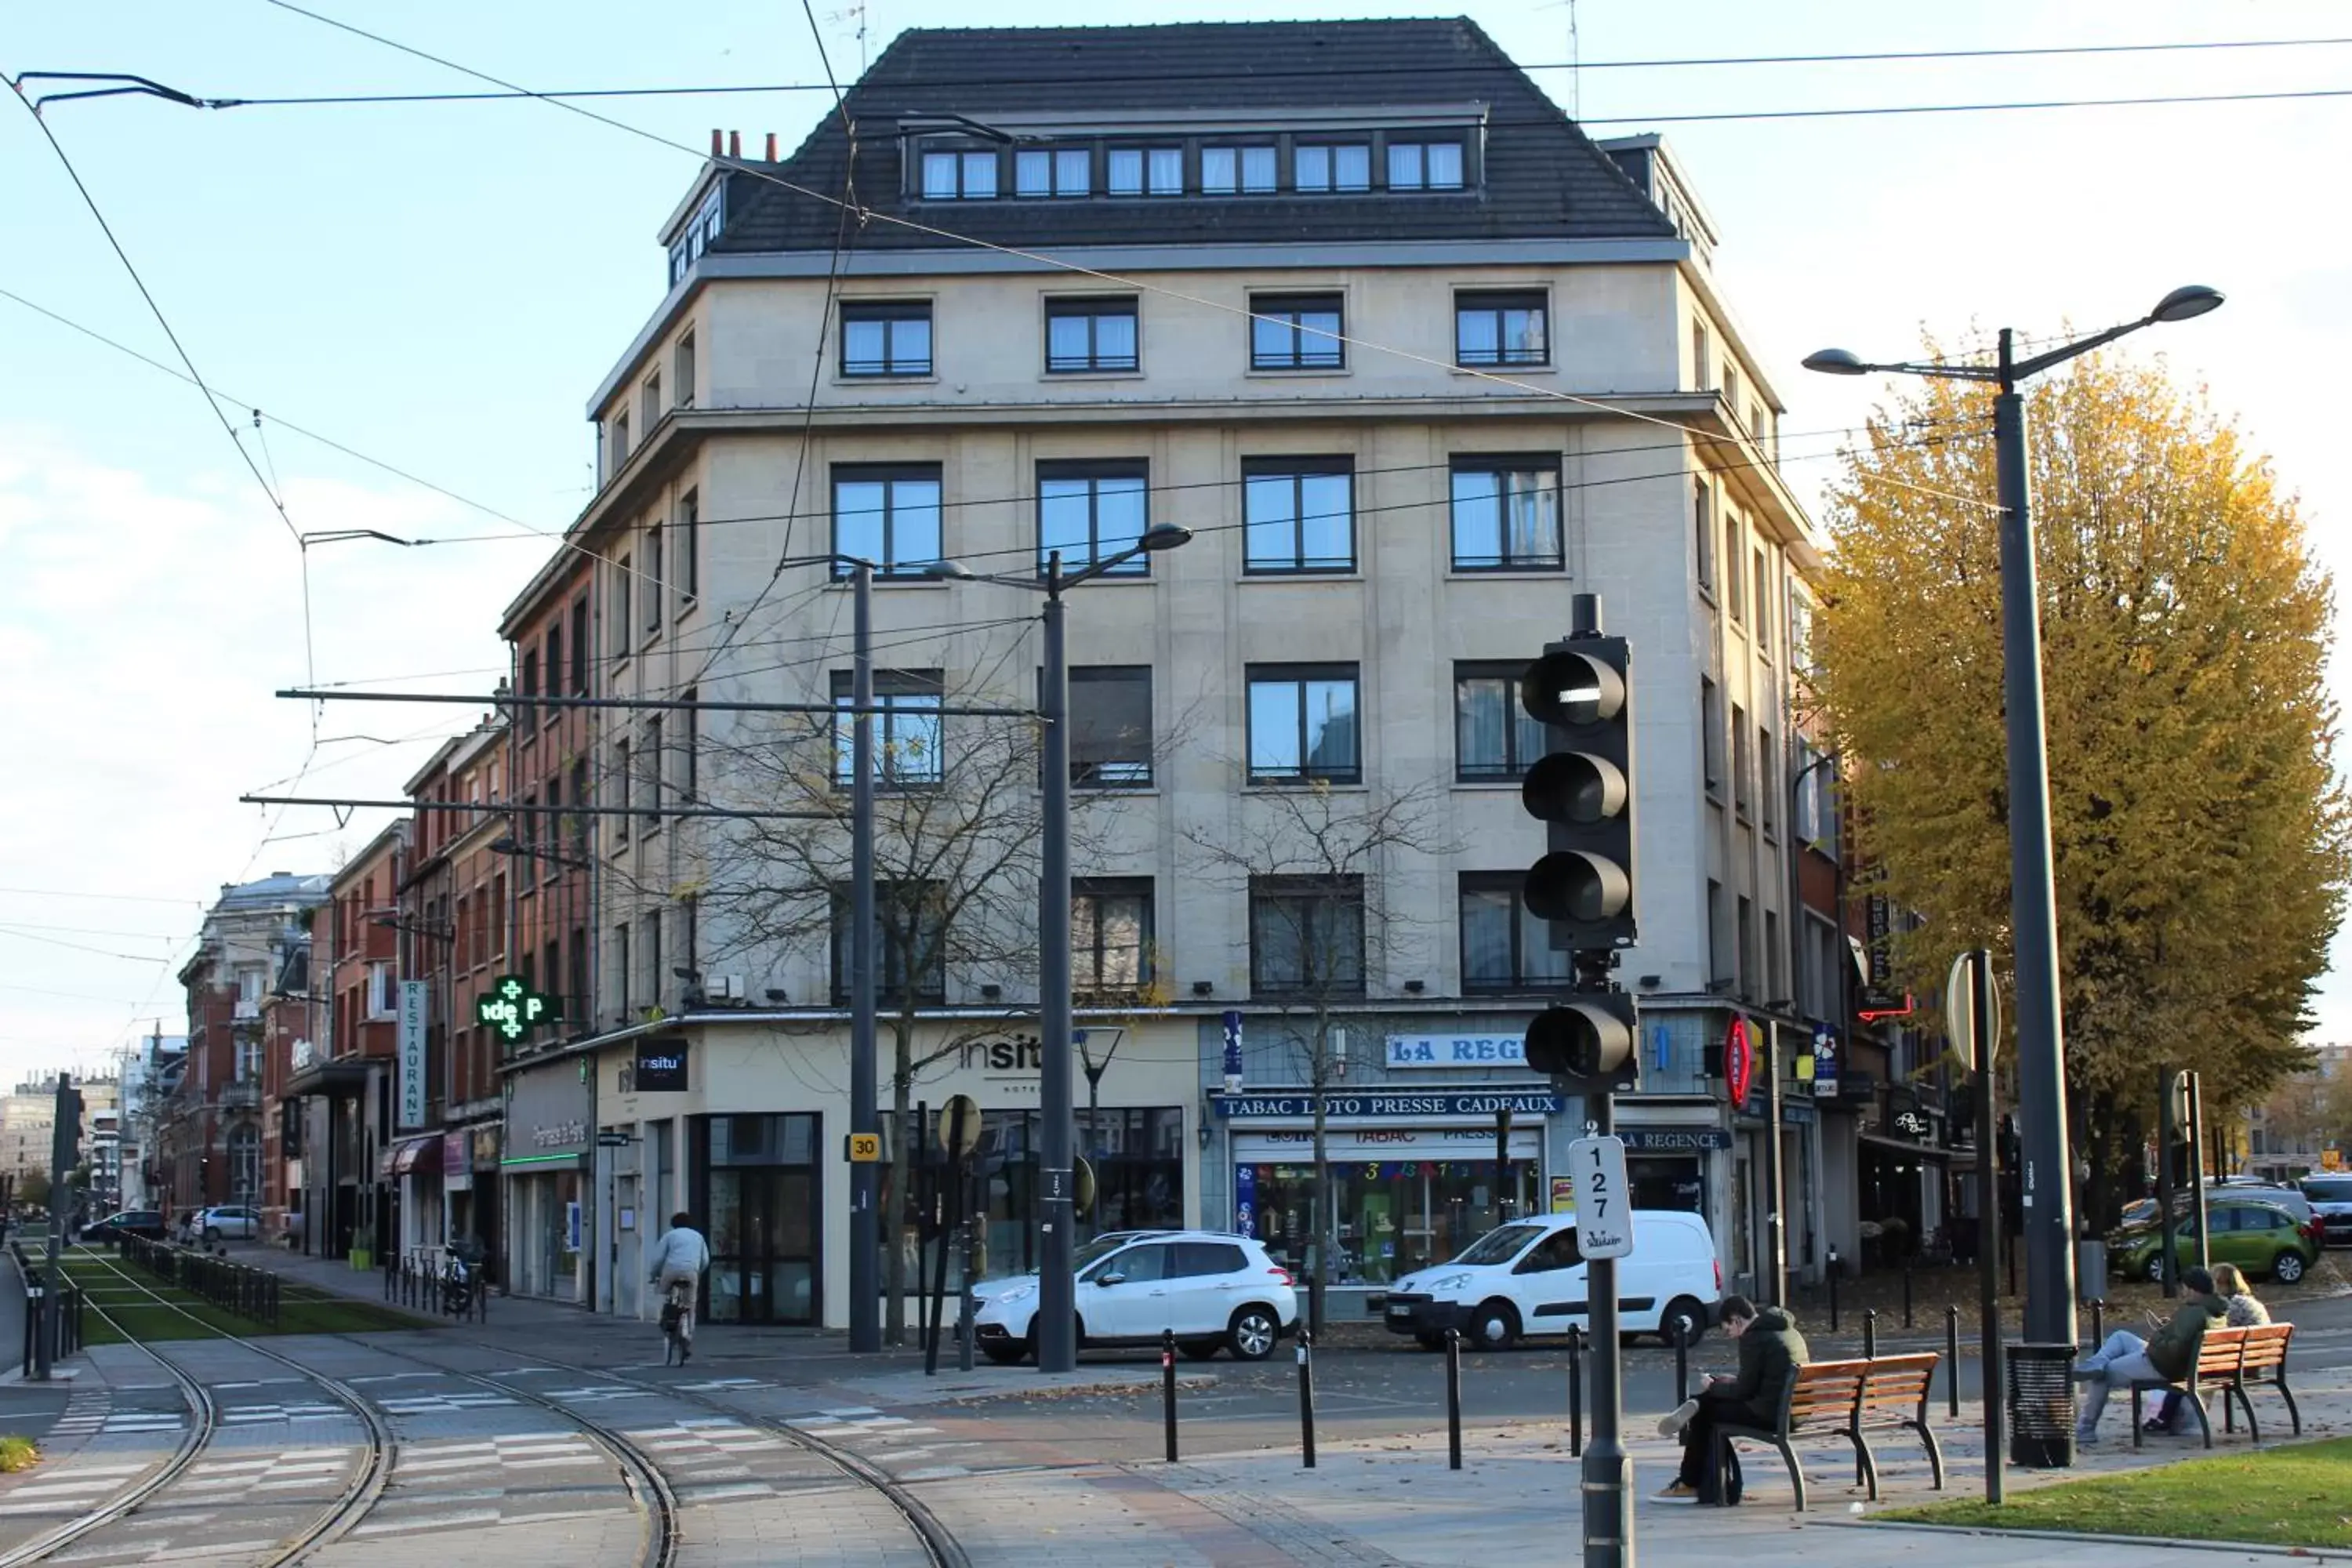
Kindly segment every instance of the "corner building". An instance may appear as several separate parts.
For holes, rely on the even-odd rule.
[[[1036,809],[1035,756],[1007,756],[1039,686],[1036,583],[1053,552],[1076,572],[1173,523],[1191,542],[1130,560],[1068,594],[1076,986],[1097,1110],[1078,1075],[1079,1141],[1097,1178],[1092,1226],[1193,1223],[1254,1230],[1298,1265],[1316,1243],[1302,1175],[1318,1053],[1328,1068],[1339,1280],[1368,1293],[1507,1213],[1547,1206],[1583,1111],[1524,1067],[1524,1027],[1566,976],[1517,890],[1544,841],[1517,795],[1543,735],[1517,710],[1515,677],[1591,591],[1634,648],[1642,941],[1621,976],[1644,1001],[1643,1093],[1622,1108],[1641,1200],[1705,1212],[1734,1282],[1756,1270],[1762,1124],[1727,1107],[1704,1064],[1737,1011],[1792,1046],[1811,1037],[1789,923],[1790,626],[1819,540],[1779,472],[1779,404],[1715,281],[1711,222],[1658,139],[1591,140],[1465,20],[907,32],[847,93],[845,116],[824,115],[789,157],[723,138],[663,229],[668,289],[591,400],[603,484],[566,542],[593,556],[593,686],[600,698],[797,705],[808,710],[605,710],[584,777],[596,816],[594,1002],[506,1069],[543,1083],[549,1133],[581,1150],[602,1306],[640,1314],[638,1247],[679,1205],[706,1221],[716,1254],[710,1319],[843,1323],[847,1310],[847,719],[854,605],[842,554],[871,559],[884,907],[929,910],[881,941],[885,1109],[901,1001],[917,1103],[968,1091],[981,1103],[991,1270],[1031,1258],[1037,1087],[1034,840],[1006,846],[985,891],[915,863],[902,839],[922,812],[1019,828]],[[679,807],[833,810],[833,823],[680,816]],[[1788,1127],[1792,1214],[1812,1130]],[[847,226],[833,200],[852,191],[876,216]]]

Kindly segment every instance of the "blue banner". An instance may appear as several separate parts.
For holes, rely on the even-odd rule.
[[[1256,1237],[1255,1169],[1255,1165],[1244,1164],[1235,1167],[1235,1228],[1244,1237]]]

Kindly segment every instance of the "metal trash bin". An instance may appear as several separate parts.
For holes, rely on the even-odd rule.
[[[2016,1343],[2005,1347],[2011,1462],[2022,1468],[2065,1468],[2074,1464],[2077,1414],[2072,1364],[2079,1347],[2071,1343]]]
[[[2103,1239],[2084,1239],[2077,1242],[2077,1296],[2082,1300],[2107,1300],[2109,1289],[2107,1246]]]

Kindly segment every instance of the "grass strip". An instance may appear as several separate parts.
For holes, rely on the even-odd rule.
[[[2008,1528],[2272,1544],[2293,1547],[2352,1547],[2352,1437],[2323,1440],[2187,1460],[2125,1474],[2075,1480],[2014,1492],[1998,1508],[1979,1500],[1964,1500],[1885,1512],[1877,1517],[1890,1521],[1993,1529]]]
[[[0,1436],[0,1473],[14,1473],[29,1468],[38,1462],[38,1452],[32,1439],[17,1435]]]
[[[105,1259],[68,1256],[62,1262],[68,1278],[84,1289],[90,1306],[102,1310],[122,1325],[120,1332],[94,1311],[84,1313],[83,1333],[85,1344],[121,1343],[127,1338],[161,1341],[210,1338],[215,1331],[240,1338],[290,1334],[355,1333],[422,1330],[441,1327],[441,1322],[374,1303],[320,1292],[312,1288],[280,1285],[278,1322],[271,1326],[236,1315],[184,1289],[127,1268],[128,1279]]]

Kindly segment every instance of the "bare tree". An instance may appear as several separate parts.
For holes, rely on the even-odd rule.
[[[1247,898],[1253,1005],[1283,1019],[1311,1091],[1313,1110],[1313,1212],[1317,1243],[1309,1278],[1309,1324],[1319,1333],[1337,1243],[1337,1216],[1331,1195],[1328,1139],[1328,1090],[1345,1070],[1344,1032],[1352,1029],[1380,1038],[1382,1025],[1365,1005],[1368,976],[1386,973],[1389,957],[1413,926],[1429,923],[1397,896],[1399,858],[1450,855],[1454,846],[1437,841],[1435,825],[1440,791],[1425,783],[1401,791],[1340,792],[1318,781],[1250,798],[1235,830],[1187,829],[1183,837],[1205,858],[1207,872],[1238,889]]]

